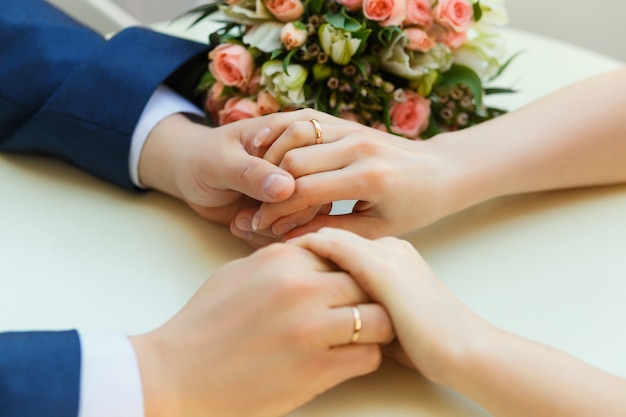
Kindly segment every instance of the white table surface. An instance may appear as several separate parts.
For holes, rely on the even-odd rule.
[[[217,266],[251,252],[247,245],[229,234],[228,229],[202,220],[180,202],[154,192],[138,196],[116,188],[58,162],[35,156],[0,155],[0,255],[0,330],[77,328],[89,332],[142,332],[159,325],[178,310]],[[626,377],[626,219],[626,186],[534,194],[499,199],[471,208],[415,233],[408,237],[453,291],[486,319],[504,328],[560,348],[606,370]],[[418,375],[387,361],[377,373],[347,382],[289,415],[301,417],[312,416],[484,416],[489,414],[461,396],[428,383]],[[525,50],[497,84],[518,87],[521,93],[500,99],[499,104],[513,109],[577,79],[618,67],[621,63],[563,43],[517,31],[506,30],[511,51]]]

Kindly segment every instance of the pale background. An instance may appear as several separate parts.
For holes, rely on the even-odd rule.
[[[510,16],[510,26],[516,28],[554,37],[621,60],[626,62],[626,25],[623,21],[626,17],[626,0],[596,0],[592,2],[567,0],[506,0],[506,6]],[[104,33],[119,29],[118,22],[122,22],[125,26],[134,20],[145,23],[168,20],[184,12],[200,2],[196,0],[49,0],[72,11]],[[107,10],[107,15],[95,12],[96,9]]]

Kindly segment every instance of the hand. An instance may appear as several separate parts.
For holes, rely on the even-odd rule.
[[[141,184],[180,198],[201,215],[211,220],[228,225],[239,210],[248,207],[258,207],[259,202],[279,202],[290,196],[295,186],[293,177],[282,169],[261,158],[269,146],[299,115],[284,113],[265,117],[240,121],[213,129],[194,122],[179,114],[164,118],[151,132],[144,146],[139,163],[139,173]]]
[[[283,237],[290,238],[327,226],[347,229],[371,238],[408,232],[431,223],[446,215],[463,208],[465,203],[460,198],[464,189],[454,186],[462,175],[462,171],[453,159],[454,153],[448,150],[454,146],[436,138],[425,141],[412,141],[321,113],[317,113],[313,116],[319,120],[322,128],[323,144],[310,146],[314,141],[314,128],[309,120],[295,122],[278,138],[265,154],[265,159],[280,166],[296,178],[295,191],[291,197],[279,203],[262,204],[258,211],[254,209],[244,210],[238,214],[231,230],[238,236],[248,240],[257,247]],[[358,200],[352,212],[346,215],[328,215],[332,201],[338,200]]]
[[[402,351],[397,352],[404,363],[408,359],[410,363],[432,381],[441,383],[447,378],[465,352],[469,351],[472,341],[479,341],[489,330],[489,326],[458,300],[443,284],[409,242],[390,237],[372,241],[344,230],[325,228],[317,232],[293,239],[290,243],[309,250],[332,262],[352,276],[373,299],[386,307],[391,317]]]
[[[350,378],[371,372],[378,368],[381,358],[379,343],[386,343],[393,338],[391,324],[384,309],[380,305],[370,303],[369,298],[346,273],[335,271],[328,262],[301,248],[276,243],[245,258],[229,263],[213,274],[183,309],[170,321],[160,328],[148,334],[131,338],[138,355],[144,390],[147,417],[174,416],[236,417],[249,415],[274,417],[289,412],[333,386]],[[358,344],[349,344],[354,329],[351,305],[359,305],[363,326]]]

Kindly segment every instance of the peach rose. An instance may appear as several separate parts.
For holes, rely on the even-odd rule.
[[[282,43],[287,50],[292,50],[298,48],[303,45],[306,41],[308,36],[306,28],[300,28],[296,27],[293,22],[289,22],[282,27],[280,34],[280,38]]]
[[[258,110],[261,115],[265,115],[275,113],[280,110],[280,105],[274,96],[268,92],[262,90],[257,97],[257,106]]]
[[[424,30],[417,28],[409,28],[404,30],[404,33],[407,38],[409,42],[405,47],[410,50],[423,52],[427,52],[435,45],[435,41],[429,37],[429,36]]]
[[[457,32],[465,32],[471,27],[473,16],[473,7],[468,0],[439,0],[433,11],[435,21],[446,28],[451,29]]]
[[[363,12],[365,17],[371,20],[380,22],[380,26],[387,27],[385,26],[399,25],[405,20],[406,5],[405,0],[363,0]]]
[[[273,16],[280,21],[287,22],[298,20],[304,12],[304,8],[303,3],[299,0],[264,0],[264,4]]]
[[[363,2],[363,0],[337,0],[338,3],[342,5],[346,8],[346,10],[354,12],[361,10]]]
[[[231,97],[226,103],[223,109],[219,113],[219,125],[223,125],[240,120],[252,118],[260,116],[257,104],[249,98],[235,97]]]
[[[394,133],[400,134],[408,138],[415,139],[427,128],[430,120],[430,101],[411,90],[405,90],[405,100],[402,102],[393,101],[390,108],[391,128]]]
[[[211,61],[209,65],[209,70],[216,80],[222,83],[226,86],[243,87],[249,82],[254,70],[254,64],[253,57],[246,48],[240,45],[230,43],[226,43],[217,46],[208,54]]]
[[[432,23],[433,20],[431,7],[430,0],[407,0],[406,9],[406,17],[403,24],[410,25],[418,25],[425,28],[429,27]]]

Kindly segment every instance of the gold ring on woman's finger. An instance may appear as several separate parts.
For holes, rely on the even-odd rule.
[[[315,130],[315,144],[321,144],[322,142],[322,131],[321,126],[318,120],[314,119],[310,119],[310,121],[313,125]]]
[[[362,327],[362,323],[360,311],[357,306],[352,306],[351,309],[352,309],[353,321],[353,331],[351,339],[351,343],[357,343],[358,339],[359,339]]]

